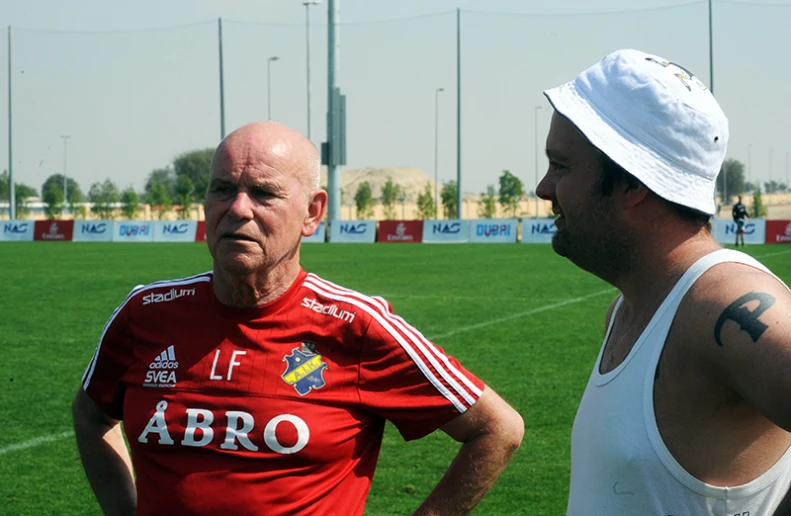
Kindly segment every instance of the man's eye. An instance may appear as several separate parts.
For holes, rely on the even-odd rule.
[[[268,198],[273,197],[274,194],[270,191],[268,190],[258,189],[254,191],[254,195],[259,198]]]

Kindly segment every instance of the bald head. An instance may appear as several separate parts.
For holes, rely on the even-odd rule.
[[[285,172],[290,172],[300,179],[307,192],[318,190],[320,186],[320,159],[316,147],[300,133],[284,125],[274,122],[256,122],[241,127],[227,135],[217,148],[213,157],[211,171],[214,176],[217,167],[231,156],[251,162],[262,160]]]

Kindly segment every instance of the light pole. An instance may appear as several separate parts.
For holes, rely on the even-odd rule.
[[[769,176],[768,179],[768,183],[772,183],[772,176],[773,156],[773,150],[771,147],[769,150],[769,163],[768,172]]]
[[[438,155],[439,111],[438,106],[439,94],[444,91],[444,88],[437,88],[435,91],[435,133],[434,158],[435,194],[435,218],[439,219],[439,208],[438,179]]]
[[[748,144],[748,152],[747,167],[747,171],[748,183],[752,183],[752,176],[751,174],[752,170],[751,165],[751,156],[752,144]]]
[[[307,101],[307,138],[311,140],[311,95],[310,66],[310,42],[309,19],[309,9],[311,5],[320,5],[320,0],[309,0],[301,3],[305,6],[306,41],[306,79]]]
[[[539,183],[538,164],[538,129],[537,124],[538,112],[543,106],[535,106],[534,111],[534,126],[535,162],[535,189],[534,191],[536,207],[536,213],[535,217],[537,220],[539,213],[539,199],[537,193],[537,188]]]
[[[280,57],[274,56],[268,58],[267,63],[267,119],[271,121],[271,63],[274,61],[278,61]]]
[[[62,135],[60,136],[63,140],[64,145],[63,166],[63,183],[64,201],[64,205],[63,210],[64,216],[67,212],[67,201],[68,197],[67,193],[67,141],[70,135]]]

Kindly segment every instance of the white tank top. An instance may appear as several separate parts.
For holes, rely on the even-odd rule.
[[[673,457],[662,440],[655,419],[653,399],[655,371],[678,306],[691,285],[712,266],[726,262],[739,262],[772,274],[765,267],[748,255],[730,250],[719,250],[702,258],[687,270],[660,306],[626,358],[617,368],[605,374],[599,372],[604,346],[600,352],[577,413],[572,432],[570,493],[567,516],[697,516],[702,515],[725,516],[771,516],[791,484],[791,447],[769,470],[749,483],[733,487],[716,487],[700,481],[685,470]],[[622,297],[616,305],[603,343],[608,340]]]

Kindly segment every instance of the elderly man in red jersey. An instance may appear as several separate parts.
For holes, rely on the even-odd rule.
[[[319,187],[319,159],[315,147],[299,133],[276,123],[255,123],[236,130],[221,143],[214,156],[205,203],[208,247],[213,258],[213,271],[191,277],[135,288],[108,321],[73,406],[76,436],[85,471],[102,508],[108,514],[268,515],[362,515],[387,419],[408,439],[418,439],[439,428],[463,444],[448,471],[415,513],[421,515],[467,514],[487,492],[521,443],[523,419],[492,390],[393,312],[387,301],[346,289],[307,272],[300,267],[300,239],[314,233],[324,214],[328,194]],[[122,419],[131,450],[130,458],[117,423]]]

